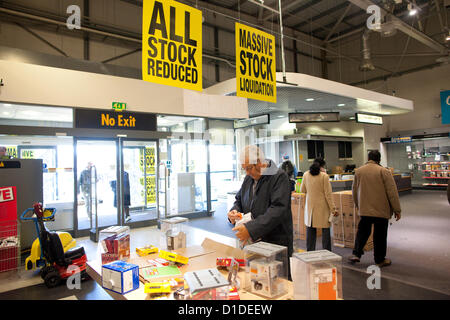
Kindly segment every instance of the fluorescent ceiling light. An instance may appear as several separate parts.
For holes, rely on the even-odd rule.
[[[343,104],[339,104],[336,106],[341,107],[345,106],[346,105],[342,103]]]
[[[348,119],[353,120],[355,119],[355,117],[351,117]]]
[[[308,99],[305,100],[307,101],[314,101],[316,99],[312,98],[308,98]]]

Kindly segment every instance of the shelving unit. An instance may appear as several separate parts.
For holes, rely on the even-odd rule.
[[[422,186],[431,187],[436,187],[440,188],[443,187],[447,187],[448,183],[450,179],[450,161],[435,161],[433,162],[425,162],[421,163],[421,168],[424,175],[423,178],[431,182],[424,182]]]

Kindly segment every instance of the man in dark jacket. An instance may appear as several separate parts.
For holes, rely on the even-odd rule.
[[[237,238],[245,243],[249,240],[255,241],[259,240],[288,247],[288,257],[292,256],[293,250],[293,231],[291,207],[291,194],[289,180],[285,172],[277,167],[273,161],[265,159],[261,150],[255,146],[247,146],[244,150],[240,160],[242,167],[246,172],[246,176],[240,189],[236,196],[236,200],[228,215],[228,219],[234,225],[239,213],[246,214],[251,212],[252,220],[234,228]]]

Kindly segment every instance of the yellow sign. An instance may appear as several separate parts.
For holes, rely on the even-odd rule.
[[[145,188],[145,196],[147,200],[147,206],[154,206],[155,203],[156,205],[156,177],[154,176],[148,176],[146,177]],[[144,177],[140,179],[142,186],[144,183]],[[144,194],[141,195],[144,196]]]
[[[0,167],[4,167],[4,163],[2,162],[0,162]]]
[[[276,103],[276,71],[275,48],[275,37],[266,33],[236,22],[235,27],[236,57],[236,74],[237,96]]]
[[[21,154],[20,158],[25,159],[33,159],[35,158],[34,151],[32,150],[21,150]]]
[[[172,0],[157,1],[153,0],[144,0],[143,5],[142,58],[142,78],[146,81],[188,89],[202,91],[202,11]]]
[[[7,155],[12,157],[13,158],[18,158],[17,150],[17,146],[6,146],[6,153]]]
[[[147,174],[154,175],[155,173],[155,161],[156,163],[155,156],[155,148],[153,147],[145,147],[145,152],[144,149],[140,149],[140,168],[143,173],[144,171],[144,165],[146,166],[146,170]],[[144,155],[144,151],[145,153],[145,158]]]

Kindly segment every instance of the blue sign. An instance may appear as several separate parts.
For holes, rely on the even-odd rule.
[[[391,143],[408,143],[412,142],[412,137],[410,136],[406,136],[408,137],[392,137],[391,139]]]
[[[450,124],[450,90],[446,90],[448,91],[441,91],[440,94],[441,100],[442,120],[442,124]]]

